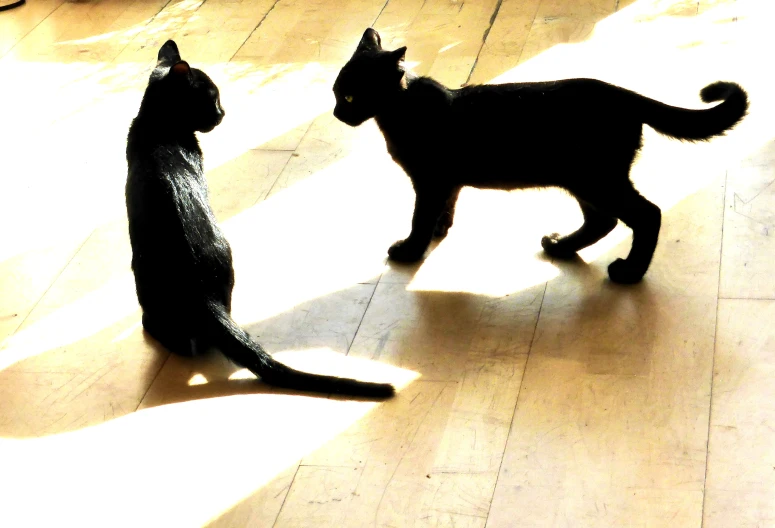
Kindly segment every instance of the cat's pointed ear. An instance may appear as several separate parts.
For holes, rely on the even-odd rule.
[[[179,61],[173,65],[170,69],[169,75],[180,79],[187,78],[191,74],[191,70],[190,66],[187,62],[183,61]]]
[[[177,45],[173,40],[168,40],[160,49],[158,55],[158,61],[157,65],[171,65],[181,61],[181,59]]]
[[[408,47],[404,46],[389,53],[391,60],[398,64],[403,61],[404,61],[407,49]]]
[[[367,51],[378,51],[382,49],[381,44],[381,39],[377,31],[372,28],[367,28],[364,33],[358,45],[356,52]]]

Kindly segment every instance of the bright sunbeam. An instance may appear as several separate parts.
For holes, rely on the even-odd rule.
[[[297,463],[299,459],[342,432],[379,404],[371,402],[346,401],[276,394],[253,394],[224,398],[213,398],[145,409],[94,427],[38,439],[18,440],[0,439],[0,463],[4,469],[0,482],[0,492],[4,498],[0,521],[6,526],[33,526],[60,525],[63,519],[78,519],[78,526],[201,526],[250,495]],[[46,507],[40,507],[41,497],[45,497]]]

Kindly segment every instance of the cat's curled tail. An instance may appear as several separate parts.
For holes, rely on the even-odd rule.
[[[660,133],[679,139],[691,141],[703,141],[722,134],[735,126],[746,115],[748,107],[748,96],[741,86],[735,83],[718,81],[703,88],[700,93],[701,100],[706,103],[721,101],[716,107],[698,110],[675,107],[638,95],[639,112],[643,122],[651,126]]]
[[[391,384],[366,382],[352,379],[308,373],[293,369],[277,361],[235,323],[224,306],[210,302],[205,323],[214,342],[226,357],[255,374],[270,385],[298,390],[328,393],[338,393],[356,396],[386,398],[395,395],[395,389]]]

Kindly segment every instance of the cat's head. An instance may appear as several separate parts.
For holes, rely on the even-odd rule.
[[[202,71],[191,67],[187,62],[182,60],[176,44],[169,39],[159,50],[157,64],[151,76],[146,97],[152,97],[154,111],[162,115],[155,116],[180,129],[204,132],[209,132],[221,123],[225,113],[220,103],[219,90],[210,78]]]
[[[339,120],[351,126],[357,126],[376,115],[387,101],[400,90],[404,71],[401,63],[405,56],[406,46],[390,52],[382,49],[380,35],[373,28],[367,28],[353,56],[341,70],[333,86],[336,103],[334,114]]]

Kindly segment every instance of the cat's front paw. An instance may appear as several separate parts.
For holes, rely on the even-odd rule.
[[[555,258],[562,259],[569,259],[576,256],[576,251],[564,244],[561,236],[557,232],[550,235],[542,237],[541,243],[542,247],[547,254]]]
[[[616,283],[625,284],[634,284],[640,282],[645,274],[646,270],[641,267],[643,266],[634,266],[632,263],[620,258],[611,263],[608,268],[608,272],[610,280]]]
[[[413,243],[407,239],[407,240],[398,241],[389,248],[388,253],[390,260],[407,263],[416,262],[422,259],[425,252],[426,247],[421,247]]]

